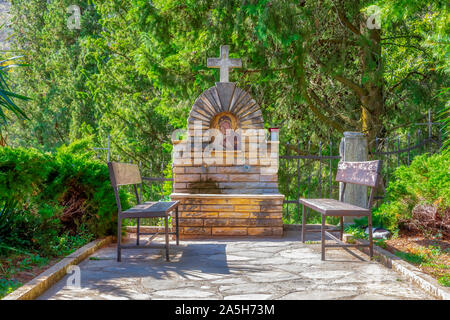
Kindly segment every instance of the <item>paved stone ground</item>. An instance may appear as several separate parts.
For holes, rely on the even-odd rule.
[[[179,247],[172,245],[171,262],[165,262],[162,249],[134,250],[123,250],[122,263],[116,262],[116,253],[114,245],[99,250],[90,258],[81,263],[81,288],[70,287],[66,286],[68,275],[38,299],[191,299],[195,300],[208,299],[315,299],[434,299],[432,297],[408,281],[400,275],[376,262],[368,262],[366,256],[356,250],[347,251],[340,248],[327,250],[327,261],[320,261],[320,244],[302,244],[299,240],[299,234],[290,232],[281,239],[182,241]]]

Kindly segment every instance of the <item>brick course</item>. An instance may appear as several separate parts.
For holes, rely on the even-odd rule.
[[[179,207],[180,219],[179,218],[180,230],[180,238],[185,239],[230,236],[269,237],[279,237],[283,235],[282,220],[282,211],[283,195],[233,195],[171,194],[172,200],[179,200],[181,203]]]

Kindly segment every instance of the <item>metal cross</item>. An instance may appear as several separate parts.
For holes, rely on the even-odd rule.
[[[220,82],[229,82],[229,68],[242,68],[242,63],[241,59],[229,59],[229,45],[222,45],[220,48],[220,58],[207,58],[207,67],[212,68],[220,68]]]

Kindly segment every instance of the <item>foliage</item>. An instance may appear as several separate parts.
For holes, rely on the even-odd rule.
[[[444,140],[442,148],[444,152],[450,152],[450,100],[449,100],[441,111],[440,114],[440,120],[443,124],[442,129],[444,137],[443,141]],[[445,92],[449,92],[449,88],[446,88]]]
[[[417,264],[418,265],[426,261],[426,255],[425,255],[422,253],[416,254],[418,253],[410,253],[400,252],[396,252],[396,254],[395,255],[413,264]]]
[[[378,0],[375,4],[379,6],[381,12],[383,27],[392,30],[402,31],[402,36],[396,38],[403,47],[410,48],[426,54],[421,56],[417,61],[424,62],[429,59],[428,54],[435,58],[437,63],[436,67],[448,73],[450,69],[448,54],[450,47],[449,41],[450,31],[448,5],[447,1],[438,0],[425,2],[421,0],[410,0],[406,1],[390,0]],[[431,51],[425,51],[421,49],[428,49]]]
[[[18,107],[14,99],[24,100],[28,100],[29,98],[19,94],[15,93],[12,91],[8,82],[10,80],[7,72],[12,68],[19,66],[21,64],[13,64],[14,60],[17,60],[21,58],[20,56],[14,57],[8,59],[4,59],[0,55],[0,120],[2,121],[1,125],[5,125],[8,117],[7,115],[7,111],[11,112],[20,118],[27,118],[27,117],[23,110]]]
[[[34,265],[39,268],[44,266],[49,263],[50,257],[43,257],[39,254],[35,253],[31,253],[13,248],[8,248],[14,252],[19,252],[19,254],[12,254],[5,258],[0,261],[0,273],[2,278],[9,279],[21,272],[28,270],[31,270]]]
[[[450,272],[448,262],[448,256],[449,252],[443,250],[438,246],[429,246],[427,247],[422,247],[411,249],[407,252],[397,251],[395,255],[408,262],[415,265],[419,266],[438,279],[439,284],[443,286],[450,287]],[[445,257],[447,257],[447,265],[445,262]]]
[[[5,147],[0,149],[0,203],[26,200],[32,195],[35,190],[39,190],[44,187],[44,183],[52,168],[49,154],[42,153],[34,149],[14,148]]]
[[[28,119],[28,118],[23,109],[18,106],[15,99],[22,100],[29,100],[29,98],[25,96],[18,94],[12,90],[10,84],[10,80],[11,80],[9,75],[14,68],[20,66],[24,66],[24,64],[16,63],[15,62],[21,59],[21,56],[16,56],[8,58],[2,52],[0,55],[0,146],[5,145],[6,139],[3,135],[2,131],[3,127],[7,125],[7,120],[10,120],[10,113],[14,114],[18,119]],[[5,25],[4,23],[0,25],[0,32]]]
[[[91,234],[81,233],[74,236],[65,235],[51,239],[54,246],[50,256],[48,256],[49,252],[38,250],[42,253],[29,252],[34,248],[28,248],[23,250],[16,248],[7,246],[3,243],[0,243],[0,252],[5,251],[6,254],[0,255],[0,298],[10,293],[22,285],[21,281],[17,280],[18,276],[25,271],[33,271],[33,268],[41,268],[47,265],[51,262],[51,257],[63,257],[70,254],[93,239]]]
[[[51,253],[51,247],[54,239],[57,241],[56,237],[58,233],[59,225],[56,216],[45,218],[31,211],[21,210],[5,205],[2,211],[0,223],[0,253],[5,254],[13,248],[28,248],[41,250],[47,254]]]
[[[385,228],[392,232],[396,236],[401,228],[412,219],[412,210],[419,204],[428,204],[437,207],[439,214],[448,214],[448,209],[450,206],[450,178],[448,172],[450,165],[450,155],[447,151],[443,153],[431,155],[425,154],[418,156],[411,162],[410,166],[401,166],[397,168],[386,192],[384,203],[372,210],[373,226]],[[360,238],[368,238],[363,229],[369,224],[366,216],[360,219],[354,219],[354,224],[347,227],[346,231]],[[427,233],[426,227],[423,231]]]
[[[385,78],[388,91],[392,95],[386,99],[394,105],[396,110],[401,110],[403,114],[414,114],[414,110],[419,103],[433,104],[438,108],[433,111],[439,111],[448,99],[448,94],[437,96],[442,89],[448,87],[449,60],[448,59],[450,27],[448,23],[449,14],[447,2],[439,0],[426,2],[419,0],[406,1],[388,0],[380,0],[375,3],[380,7],[382,20],[382,28],[388,31],[384,38],[386,45],[383,53],[385,57]],[[432,93],[422,86],[425,82],[432,86],[436,86]],[[395,118],[401,115],[393,114]]]
[[[79,236],[83,239],[89,239],[115,233],[117,218],[117,210],[106,164],[93,159],[90,149],[93,139],[87,138],[66,146],[60,147],[55,154],[43,153],[33,149],[13,148],[5,147],[0,149],[0,202],[2,206],[0,213],[0,242],[5,246],[38,250],[48,255],[61,255],[66,253],[67,249],[79,245]],[[128,194],[122,189],[120,193],[124,209],[128,207]],[[0,252],[7,250],[0,248]]]
[[[350,234],[355,238],[360,239],[364,239],[368,240],[368,234],[364,233],[367,227],[367,220],[358,219],[354,219],[356,223],[347,225],[345,225],[344,230],[344,232]],[[374,244],[383,248],[385,248],[386,244],[385,243],[386,239],[373,239]],[[374,223],[374,227],[378,227],[381,225],[378,225]],[[397,237],[397,233],[396,232],[393,236],[393,237]]]
[[[22,285],[20,282],[13,280],[6,279],[0,278],[0,298],[9,294],[10,293],[11,293]]]
[[[333,0],[277,1],[204,0],[200,1],[126,1],[56,0],[47,3],[39,0],[16,0],[12,7],[17,50],[25,51],[30,68],[15,71],[18,91],[34,98],[26,106],[31,117],[30,121],[17,120],[8,130],[11,146],[33,146],[46,151],[93,133],[95,146],[105,146],[108,132],[111,136],[113,154],[121,154],[121,159],[142,162],[144,174],[151,174],[149,161],[153,163],[152,173],[160,173],[170,159],[170,134],[174,129],[184,127],[189,110],[196,97],[218,79],[218,71],[206,68],[206,58],[218,56],[219,44],[230,44],[232,57],[242,57],[244,68],[232,71],[231,79],[250,92],[260,105],[267,125],[280,127],[282,143],[289,141],[305,143],[311,138],[314,144],[331,138],[339,138],[343,130],[366,130],[383,135],[409,122],[422,122],[426,109],[431,108],[433,112],[442,107],[446,95],[435,95],[445,85],[447,69],[443,65],[445,48],[445,15],[440,1],[405,3],[407,11],[393,1],[337,1]],[[367,8],[374,4],[382,8],[382,29],[379,33],[366,27]],[[69,30],[66,25],[68,15],[65,9],[72,4],[81,6],[81,29]],[[433,43],[428,41],[431,36],[440,41]],[[365,105],[367,99],[373,101]]]
[[[437,241],[433,241],[431,245],[418,245],[416,241],[412,241],[405,247],[399,249],[388,240],[380,239],[374,239],[374,244],[393,253],[398,257],[406,261],[419,267],[423,271],[431,275],[438,280],[439,284],[443,286],[450,286],[450,275],[449,256],[450,252],[448,248],[444,250],[442,245]],[[368,234],[364,233],[365,227],[361,228],[360,222],[359,224],[347,225],[344,232],[352,234],[356,239],[368,239]],[[394,234],[394,238],[397,238],[398,234]]]
[[[439,284],[446,287],[450,287],[450,275],[446,274],[448,275],[445,275],[438,279]]]
[[[445,214],[450,206],[450,178],[448,172],[450,165],[450,153],[444,153],[432,155],[425,154],[417,157],[411,162],[410,166],[399,166],[394,173],[394,179],[389,185],[386,191],[385,202],[373,210],[373,225],[376,227],[382,227],[386,228],[392,232],[397,232],[401,226],[412,218],[412,212],[414,207],[419,204],[429,204],[438,207],[439,214]],[[367,226],[367,218],[354,220],[357,226]]]

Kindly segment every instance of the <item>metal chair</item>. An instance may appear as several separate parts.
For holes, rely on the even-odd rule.
[[[117,261],[121,261],[121,250],[129,248],[140,249],[155,248],[147,245],[144,246],[140,245],[140,235],[152,235],[149,240],[149,244],[159,233],[140,233],[140,218],[164,218],[165,226],[165,242],[166,260],[170,262],[169,253],[169,235],[176,234],[176,244],[179,245],[178,210],[179,201],[159,202],[146,202],[142,203],[138,193],[137,185],[142,183],[142,178],[138,166],[133,164],[113,162],[108,162],[108,167],[112,186],[114,190],[118,210],[117,251]],[[137,219],[137,234],[136,245],[125,245],[121,244],[121,228],[123,219]],[[133,185],[136,198],[137,205],[125,211],[122,211],[118,188],[123,185]],[[175,220],[176,232],[169,232],[168,223],[168,217],[175,212]]]

